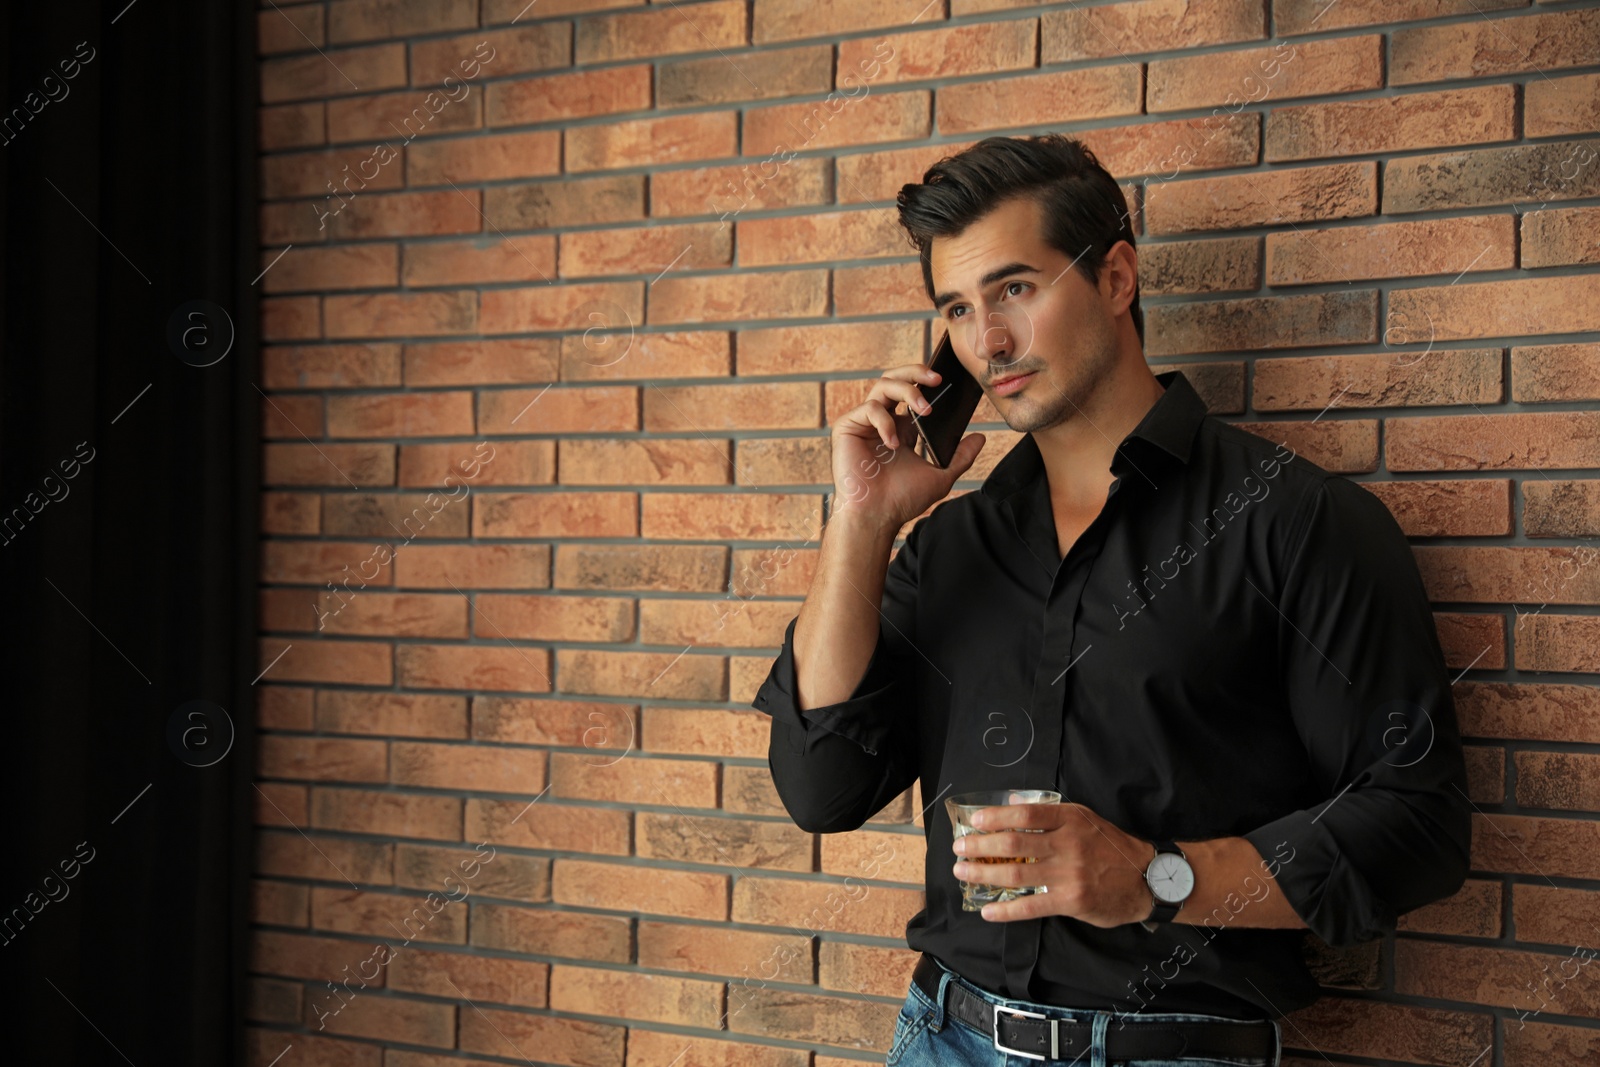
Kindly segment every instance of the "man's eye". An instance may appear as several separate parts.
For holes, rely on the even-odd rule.
[[[951,307],[949,313],[949,317],[953,319],[959,317],[960,313],[965,309],[961,306]]]
[[[1018,287],[1024,289],[1026,288],[1027,284],[1019,281],[1013,281],[1007,285],[1008,294],[1011,291],[1012,287]],[[1011,295],[1020,295],[1016,293],[1011,293]]]

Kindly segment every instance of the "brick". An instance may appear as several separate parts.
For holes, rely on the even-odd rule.
[[[741,710],[650,707],[642,711],[641,749],[647,752],[753,758],[765,758],[770,734],[770,717],[760,712]]]
[[[1600,296],[1600,276],[1590,275],[1406,289],[1390,294],[1389,325],[1427,322],[1431,337],[1442,340],[1488,336],[1554,333],[1582,330],[1587,319],[1584,313]]]
[[[716,808],[717,782],[717,764],[707,761],[658,759],[637,756],[599,767],[593,758],[564,753],[552,754],[551,779],[553,796],[568,798],[602,800],[629,803],[707,808]]]
[[[264,730],[295,730],[308,731],[313,729],[314,702],[317,690],[305,687],[261,686],[257,693],[257,707],[258,725]]]
[[[518,855],[500,851],[483,842],[470,849],[435,847],[401,843],[396,845],[394,862],[395,884],[416,889],[447,890],[458,897],[469,894],[532,902],[549,901],[550,859],[540,857]]]
[[[754,932],[732,928],[641,920],[638,927],[638,960],[640,967],[742,978],[730,992],[730,1011],[739,1005],[742,990],[754,982],[775,981],[796,984],[811,984],[813,971],[813,953],[810,938]]]
[[[1600,12],[1577,10],[1559,13],[1537,14],[1501,19],[1471,19],[1451,24],[1399,29],[1393,32],[1389,84],[1399,86],[1461,78],[1486,78],[1526,72],[1544,73],[1559,67],[1592,64],[1600,49]]]
[[[486,434],[544,434],[630,432],[639,429],[637,390],[630,386],[591,386],[559,389],[506,389],[482,392],[479,398],[479,429]],[[622,497],[616,496],[610,501],[614,505],[620,503]]]
[[[827,313],[827,270],[802,270],[798,271],[718,274],[705,276],[665,277],[652,285],[648,321],[652,324],[676,324],[698,322],[722,322],[769,318],[816,317]]]
[[[580,64],[723,49],[741,46],[747,42],[746,8],[742,0],[714,0],[694,6],[692,14],[678,10],[667,10],[598,16],[580,21],[575,40],[575,61]]]
[[[762,52],[757,56],[740,56],[748,67],[751,59],[760,62],[760,80],[750,78],[739,61],[725,55],[660,64],[657,107],[663,108],[741,102],[815,93],[825,93],[833,88],[833,48],[826,44]]]
[[[1235,299],[1160,305],[1145,309],[1147,356],[1264,349],[1286,345],[1330,345],[1372,343],[1377,342],[1377,290],[1369,289],[1291,296]]]
[[[698,431],[702,433],[744,429],[815,429],[821,425],[821,396],[815,382],[779,382],[746,384],[659,386],[648,389],[644,396],[643,424],[646,431],[665,432]]]
[[[475,946],[526,954],[626,963],[631,959],[632,919],[487,904],[478,904],[473,909],[469,943]]]
[[[346,967],[350,968],[351,984],[358,989],[361,979],[354,975],[355,968],[368,955],[368,946],[345,939],[336,939],[279,931],[253,930],[250,936],[251,943],[249,963],[251,970],[268,974],[323,982],[341,977]],[[364,979],[369,987],[382,988],[386,977],[385,969],[379,968],[375,977]]]
[[[1439,405],[1496,404],[1502,400],[1501,349],[1430,351],[1425,359],[1413,363],[1394,355],[1292,357],[1256,360],[1252,404],[1259,411],[1303,410],[1322,411],[1334,405],[1341,409]]]
[[[268,534],[287,535],[315,535],[320,529],[320,496],[314,493],[266,492],[261,495],[261,531]]]
[[[1098,58],[1124,57],[1134,54],[1265,39],[1267,31],[1264,6],[1259,0],[1225,0],[1199,7],[1173,0],[1134,0],[1128,3],[1100,7],[1049,12],[1041,16],[1041,63],[1053,63]]]
[[[260,66],[260,84],[261,102],[269,104],[287,101],[348,95],[352,93],[403,87],[406,83],[406,48],[403,42],[324,51],[264,60]]]
[[[260,302],[262,339],[269,342],[273,341],[315,339],[322,337],[321,312],[321,298],[314,296],[296,297],[263,297]]]
[[[1449,416],[1389,419],[1386,424],[1385,463],[1390,471],[1425,470],[1492,470],[1588,468],[1600,465],[1600,412],[1554,412],[1548,413]]]
[[[1145,108],[1150,113],[1218,106],[1233,108],[1252,102],[1350,93],[1383,88],[1383,36],[1376,34],[1362,36],[1310,41],[1152,60],[1147,63],[1148,90]],[[1138,72],[1134,64],[1117,64],[1113,69],[1122,68]]]
[[[1140,292],[1145,297],[1196,293],[1236,291],[1254,291],[1261,286],[1261,238],[1239,237],[1165,242],[1140,247],[1137,251]]]
[[[546,754],[541,751],[514,748],[397,741],[393,743],[392,781],[398,785],[458,791],[537,794],[544,789]]]
[[[1522,216],[1521,247],[1521,266],[1531,268],[1600,263],[1600,208],[1536,211]]]
[[[828,198],[830,160],[823,158],[771,158],[755,163],[661,171],[649,175],[651,215],[661,217],[716,215],[724,219],[747,210],[758,211],[824,204]]]
[[[1509,479],[1414,480],[1360,483],[1386,504],[1407,537],[1506,537],[1512,534],[1511,483]]]
[[[445,79],[451,77],[461,82],[480,78],[500,78],[510,75],[569,66],[572,37],[571,24],[565,22],[531,21],[515,27],[495,30],[478,30],[457,36],[414,42],[411,48],[411,81],[413,85],[445,86]]]
[[[711,920],[726,920],[728,910],[728,877],[722,874],[603,863],[579,860],[559,859],[555,862],[552,883],[553,898],[558,904],[649,914]]]
[[[339,1067],[379,1067],[383,1051],[379,1046],[302,1034],[295,1041],[300,1051],[296,1054],[309,1063],[330,1064]],[[270,1067],[274,1058],[280,1056],[285,1046],[284,1030],[248,1029],[246,1038],[248,1046],[247,1056],[250,1067]]]
[[[756,0],[751,42],[757,44],[820,36],[828,36],[905,25],[924,20],[941,18],[943,14],[931,14],[927,0],[779,0]]]
[[[1519,617],[1515,636],[1516,644],[1515,665],[1518,670],[1600,673],[1600,621],[1591,616],[1540,614],[1527,614]]]
[[[730,460],[728,442],[697,439],[678,440],[614,440],[590,439],[561,441],[562,484],[573,485],[630,485],[640,483],[691,485],[727,485]]]
[[[1487,805],[1498,805],[1505,802],[1506,755],[1502,747],[1469,745],[1464,750],[1465,764],[1468,781],[1468,797],[1473,803]]]
[[[1277,162],[1373,153],[1388,153],[1457,145],[1471,145],[1516,139],[1516,89],[1509,84],[1275,109],[1266,118],[1265,160]]]
[[[1513,887],[1513,918],[1518,941],[1559,945],[1574,945],[1573,932],[1592,929],[1600,917],[1600,895],[1590,890],[1526,883]],[[1562,754],[1538,753],[1520,753],[1524,756],[1553,756]],[[1586,944],[1587,937],[1575,942],[1580,945]]]
[[[787,539],[814,540],[820,536],[819,500],[811,494],[752,493],[687,493],[645,493],[642,500],[641,534],[647,538],[718,539]]]
[[[392,293],[333,296],[326,298],[327,335],[331,338],[430,335],[473,332],[478,326],[478,293],[469,290],[409,293]]]
[[[1258,226],[1301,223],[1377,214],[1376,163],[1357,162],[1229,176],[1154,183],[1147,188],[1144,220],[1150,235],[1162,235],[1208,230],[1227,230]]]
[[[503,545],[408,546],[405,553],[396,559],[395,578],[399,585],[415,588],[447,588],[464,584],[477,588],[548,588],[550,547],[542,545]]]
[[[738,1015],[730,1015],[728,1022],[731,1031],[752,1034],[782,1033],[790,1039],[860,1050],[887,1052],[895,1026],[896,1005],[878,1003],[765,988],[750,991]]]
[[[327,222],[331,236],[342,239],[402,236],[428,236],[478,233],[484,225],[479,207],[481,194],[476,190],[444,190],[440,191],[362,195]]]
[[[559,343],[553,339],[521,339],[449,341],[408,344],[404,349],[404,381],[409,387],[543,383],[555,381],[559,376]],[[406,478],[408,455],[419,459],[428,452],[402,452],[402,484],[410,484]],[[414,262],[412,249],[407,251],[408,272]],[[550,241],[550,264],[553,269],[554,247]],[[501,242],[496,254],[506,246]]]
[[[1268,423],[1248,422],[1233,423],[1238,428],[1258,435],[1273,443],[1284,443],[1313,462],[1335,473],[1364,473],[1376,470],[1378,459],[1378,426],[1376,420],[1334,419],[1317,422],[1301,421]]]
[[[853,882],[846,883],[759,877],[740,877],[734,889],[732,919],[737,922],[814,932],[839,932],[902,939],[906,921],[922,908],[922,891]]]
[[[1499,614],[1435,612],[1433,617],[1447,666],[1465,671],[1474,667],[1486,670],[1504,669],[1507,664],[1505,621]]]
[[[396,149],[418,137],[431,137],[447,133],[477,130],[483,125],[481,95],[463,94],[454,89],[445,92],[436,89],[425,92],[414,90],[392,93],[382,93],[332,100],[327,103],[327,137],[332,142],[385,141]]]
[[[707,269],[732,266],[733,234],[731,228],[709,223],[696,223],[683,225],[585,231],[561,236],[560,273],[565,277],[644,273],[657,276],[669,270]]]
[[[592,750],[581,758],[586,765],[603,765],[622,759],[637,747],[636,708],[627,705],[509,698],[477,697],[474,702],[473,735],[476,739],[524,744],[558,745]]]
[[[561,144],[559,131],[545,130],[445,140],[410,146],[406,154],[406,183],[412,186],[445,184],[534,177],[557,174],[561,172]]]
[[[1593,1029],[1556,1025],[1530,1019],[1524,1024],[1520,1018],[1518,1028],[1507,1027],[1504,1048],[1504,1061],[1507,1067],[1582,1067],[1600,1055],[1600,1038]]]
[[[748,156],[766,156],[777,153],[784,157],[791,152],[927,138],[930,133],[930,94],[926,91],[909,91],[848,97],[835,94],[822,101],[775,105],[745,110],[741,152]]]
[[[258,52],[263,55],[304,50],[326,44],[323,5],[307,3],[285,7],[275,5],[272,10],[263,10],[257,14],[258,34]]]
[[[328,208],[327,202],[320,199],[314,201],[266,202],[259,205],[260,225],[258,231],[259,242],[264,245],[309,244],[327,241],[329,237],[329,221],[325,218]]]
[[[1266,236],[1267,280],[1270,285],[1281,286],[1449,273],[1454,279],[1470,271],[1508,270],[1516,266],[1517,250],[1515,219],[1509,216],[1474,216],[1459,218],[1273,233]]]
[[[256,761],[256,774],[266,778],[286,778],[311,781],[340,781],[381,782],[387,780],[388,747],[385,741],[267,735],[259,739]]]
[[[653,699],[672,699],[702,701],[725,701],[724,660],[719,656],[645,652],[638,653],[573,650],[559,650],[557,655],[563,690],[570,693],[623,696],[647,696]]]
[[[1573,819],[1480,813],[1473,817],[1472,853],[1474,868],[1506,873],[1536,874],[1542,877],[1594,878],[1600,867],[1600,853],[1595,847],[1600,823]]]
[[[305,786],[280,783],[267,783],[259,786],[253,804],[253,823],[258,826],[296,827],[306,824],[309,819],[309,791]]]
[[[344,884],[349,880],[357,880],[366,885],[392,885],[394,843],[329,837],[319,834],[312,836],[302,832],[279,832],[257,831],[255,848],[255,869],[258,874],[301,879],[316,879]]]
[[[728,550],[723,546],[661,545],[574,545],[561,545],[556,562],[555,585],[559,588],[642,590],[666,592],[718,592],[723,589]]]
[[[834,275],[834,291],[835,313],[844,316],[872,313],[905,312],[926,312],[932,303],[925,291],[919,268],[915,263],[838,268]]]
[[[552,122],[649,109],[651,105],[651,65],[640,64],[625,67],[557,74],[531,78],[489,83],[486,88],[485,124],[490,127]]]
[[[1349,997],[1324,997],[1313,1005],[1292,1014],[1284,1020],[1295,1037],[1285,1037],[1285,1042],[1330,1053],[1439,1064],[1468,1062],[1494,1042],[1494,1021],[1488,1014],[1408,1005],[1388,1004]]]
[[[497,637],[503,639],[626,642],[634,637],[634,601],[627,598],[490,594],[480,594],[476,599],[477,614],[474,624],[476,634],[486,639]]]
[[[595,1014],[603,1011],[606,1015],[685,1026],[716,1027],[722,1015],[723,988],[720,983],[661,975],[641,974],[557,964],[551,974],[550,1003],[553,1010]]]
[[[643,321],[643,284],[639,282],[592,282],[586,283],[541,285],[512,289],[496,289],[482,292],[480,314],[481,332],[488,334],[548,330],[568,330],[590,328],[597,325],[596,315],[601,316],[598,325],[623,324],[631,325]]]
[[[392,244],[368,244],[327,248],[292,248],[274,261],[278,252],[263,252],[261,263],[266,272],[261,281],[266,292],[285,292],[394,286],[398,278],[398,248]]]
[[[1139,65],[1121,63],[1108,67],[1053,72],[959,84],[940,89],[934,98],[939,133],[948,135],[1140,114],[1143,89]],[[941,152],[948,152],[948,146],[939,145]]]
[[[1520,807],[1545,808],[1594,812],[1600,800],[1600,756],[1576,753],[1516,752],[1514,756],[1517,777],[1516,802]]]
[[[910,835],[885,831],[863,829],[841,834],[828,834],[821,837],[820,870],[824,873],[854,878],[908,883],[921,886],[925,879],[925,841],[921,834]]]
[[[481,495],[474,513],[473,536],[517,538],[540,537],[630,537],[638,535],[637,502],[635,494],[569,491],[556,493],[498,493]]]
[[[324,406],[322,398],[314,396],[291,396],[263,397],[260,402],[262,426],[262,436],[266,438],[307,438],[311,435],[324,436]]]
[[[461,840],[462,800],[453,797],[407,794],[369,790],[317,788],[312,793],[312,825],[319,829],[338,830],[401,837],[453,840]]]
[[[405,246],[405,285],[476,285],[483,282],[546,282],[555,277],[555,236],[547,234],[528,234],[515,237],[476,237],[458,242],[412,242]],[[517,343],[529,352],[555,352],[555,343],[546,339],[514,342],[478,342],[482,347],[497,344],[503,349]],[[544,378],[520,378],[509,381],[554,381],[555,373]],[[462,349],[473,342],[456,342]]]
[[[476,0],[409,0],[404,4],[396,4],[389,0],[345,0],[330,6],[328,21],[328,40],[332,43],[345,43],[385,38],[406,37],[468,27],[477,24]]]
[[[795,614],[792,603],[756,601],[725,597],[717,600],[667,601],[653,599],[641,603],[640,640],[647,644],[766,648],[781,644],[784,629]]]
[[[1556,78],[1540,77],[1529,82],[1525,88],[1524,135],[1530,138],[1538,138],[1600,132],[1600,75],[1590,74]]]
[[[724,766],[722,797],[724,810],[742,814],[788,817],[778,796],[767,767]]]
[[[347,641],[333,642],[305,641],[289,642],[269,638],[258,641],[260,650],[258,664],[263,676],[277,682],[291,682],[390,685],[394,682],[392,648],[388,643]]]
[[[329,398],[327,415],[329,436],[339,438],[375,438],[470,435],[474,432],[473,395],[470,391],[436,392],[338,396]]]
[[[836,195],[840,203],[859,203],[895,200],[900,189],[911,179],[920,179],[939,160],[957,153],[974,142],[958,142],[874,151],[855,152],[839,156],[836,162]],[[929,301],[925,299],[918,310],[926,310]]]
[[[599,332],[604,325],[604,315],[598,320],[590,313],[595,329],[562,338],[561,374],[562,380],[575,381],[711,377],[725,377],[730,373],[731,359],[730,334],[724,330],[635,333],[630,325],[620,332]]]
[[[1547,548],[1440,546],[1423,546],[1416,548],[1417,561],[1425,583],[1437,595],[1436,599],[1457,602],[1590,604],[1600,602],[1600,567],[1591,566],[1597,555],[1591,551],[1580,555],[1575,549],[1560,547]]]
[[[398,345],[387,343],[364,344],[268,346],[263,353],[263,384],[268,390],[361,388],[400,385],[400,349]]]
[[[474,489],[494,485],[534,486],[555,483],[555,440],[529,440],[525,442],[505,442],[479,442],[469,450],[459,442],[448,445],[400,445],[400,485],[443,486],[442,496],[453,500],[466,498]]]
[[[1502,887],[1500,883],[1484,879],[1468,879],[1460,890],[1449,897],[1413,910],[1399,917],[1397,929],[1407,932],[1428,933],[1466,937],[1499,938],[1502,931]]]
[[[458,1047],[464,1051],[503,1056],[511,1048],[535,1049],[541,1061],[575,1067],[622,1067],[627,1030],[621,1026],[519,1012],[482,1009],[462,1012]]]
[[[809,872],[812,868],[812,836],[787,823],[731,819],[713,816],[693,816],[677,812],[666,814],[640,812],[636,822],[636,852],[641,857],[687,863],[728,866],[738,869],[776,869]]]
[[[1457,683],[1455,689],[1458,714],[1463,735],[1513,739],[1591,743],[1600,740],[1600,692],[1590,686],[1545,684],[1539,685],[1516,685],[1504,683],[1469,683]]]
[[[540,1008],[546,1007],[550,965],[539,962],[426,950],[410,950],[398,953],[389,965],[389,988],[455,1000],[484,1001]]]
[[[395,666],[398,682],[402,687],[541,692],[550,690],[549,650],[540,648],[468,646],[453,644],[406,644],[397,648]]]
[[[352,890],[344,887],[313,887],[311,895],[312,925],[321,930],[386,937],[397,932],[402,940],[436,943],[465,943],[466,908],[442,891],[435,891],[425,896]]]
[[[919,954],[905,948],[889,948],[825,940],[818,946],[818,984],[826,989],[868,995],[904,998],[911,982],[911,976]]]
[[[384,152],[379,146],[365,145],[270,155],[262,158],[260,165],[262,197],[269,200],[314,196],[326,202],[318,215],[341,208],[345,202],[374,191],[397,189],[405,183],[398,152],[392,145]]]
[[[264,581],[276,583],[297,583],[318,585],[336,580],[356,582],[356,592],[368,585],[389,585],[389,566],[375,557],[373,549],[365,545],[331,542],[290,542],[276,541],[267,543],[261,576]],[[349,573],[351,567],[375,570],[371,575]]]
[[[671,1033],[633,1029],[628,1036],[628,1067],[808,1067],[810,1053],[803,1050],[751,1044]]]
[[[738,443],[738,484],[757,486],[831,485],[831,450],[828,437],[785,437],[770,439],[741,439]]]
[[[1600,171],[1593,146],[1581,140],[1532,145],[1475,149],[1390,160],[1384,163],[1383,214],[1394,214],[1512,204],[1542,207],[1551,201],[1600,196]]]
[[[326,105],[321,102],[262,107],[258,110],[259,120],[258,146],[264,151],[270,151],[324,144],[327,140],[325,113]]]
[[[1344,0],[1331,7],[1323,0],[1275,0],[1273,7],[1274,28],[1279,35],[1303,34],[1357,26],[1365,26],[1455,15],[1482,16],[1489,11],[1527,6],[1525,0]]]
[[[771,549],[735,550],[731,570],[731,595],[742,597],[758,595],[803,597],[813,581],[819,554],[816,549],[797,549],[786,545]]]
[[[979,74],[988,74],[1033,67],[1039,26],[1031,19],[969,24],[875,37],[840,40],[838,47],[838,84],[848,90],[861,80],[885,84]]]
[[[442,1005],[428,1001],[368,996],[340,1002],[336,997],[326,1009],[326,1027],[330,1032],[416,1045],[449,1046],[456,1036],[456,1005]],[[314,1000],[306,1005],[306,1026],[317,1025],[324,1020],[313,1007],[323,1002]],[[331,1014],[332,1008],[338,1008],[338,1014]]]
[[[302,1016],[304,986],[298,983],[260,978],[248,979],[246,1018],[253,1021],[282,1023],[296,1025]]]
[[[1600,999],[1592,982],[1565,982],[1550,968],[1561,959],[1544,953],[1409,940],[1397,942],[1395,953],[1395,986],[1397,992],[1507,1008],[1524,1013],[1548,1010],[1592,1017],[1600,1013]],[[1479,1052],[1488,1042],[1478,1045]]]
[[[625,855],[629,850],[630,814],[622,810],[590,808],[540,801],[536,808],[521,800],[505,801],[471,798],[466,801],[465,838],[477,841],[489,841],[511,847],[579,851],[598,854]]]
[[[484,212],[489,230],[515,230],[567,226],[597,225],[645,218],[644,195],[645,180],[643,174],[583,179],[535,182],[491,187],[484,192]]]
[[[831,263],[835,261],[903,255],[906,249],[906,237],[894,214],[886,209],[874,208],[869,210],[742,220],[737,223],[740,267],[811,263]]]
[[[620,121],[604,124],[568,127],[565,131],[565,163],[568,171],[576,172],[694,161],[738,155],[738,121],[736,113],[729,111]]]
[[[1530,537],[1554,537],[1587,538],[1600,536],[1600,480],[1558,480],[1534,478],[1522,481],[1524,532]],[[1569,572],[1577,561],[1576,557],[1573,562],[1564,565],[1563,570]]]

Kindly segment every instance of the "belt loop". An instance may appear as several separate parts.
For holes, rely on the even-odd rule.
[[[953,977],[952,973],[940,964],[939,970],[940,975],[935,1002],[935,1009],[930,1026],[930,1030],[935,1033],[940,1032],[945,1022],[947,988]]]

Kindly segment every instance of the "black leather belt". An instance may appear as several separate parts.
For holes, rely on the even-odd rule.
[[[1118,1060],[1193,1057],[1255,1057],[1271,1062],[1277,1051],[1277,1031],[1269,1021],[1209,1022],[1170,1022],[1140,1021],[1133,1015],[1129,1027],[1112,1026],[1105,1035],[1107,1060]],[[1085,1056],[1091,1045],[1092,1023],[1047,1018],[1037,1013],[1024,1013],[993,1004],[952,980],[946,987],[945,1013],[991,1038],[997,1050],[1033,1059],[1071,1061]],[[913,982],[936,1004],[942,971],[938,963],[924,953],[914,971]]]

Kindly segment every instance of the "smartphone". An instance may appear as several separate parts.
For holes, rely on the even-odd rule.
[[[919,415],[914,409],[910,412],[922,445],[921,453],[925,459],[942,469],[948,468],[959,444],[983,395],[982,387],[960,362],[946,333],[927,365],[941,376],[933,387],[918,386],[932,409],[927,415]]]

